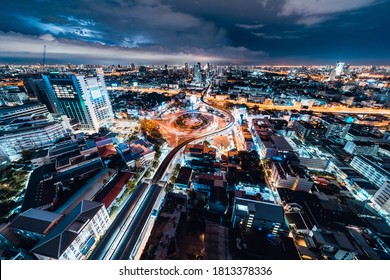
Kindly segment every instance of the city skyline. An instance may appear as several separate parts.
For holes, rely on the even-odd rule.
[[[118,276],[140,275],[203,276],[282,276],[269,261],[284,260],[390,260],[390,60],[388,28],[390,24],[390,0],[221,0],[217,1],[149,0],[18,0],[3,2],[0,20],[0,260],[71,260],[174,261],[175,269],[151,268],[124,266],[117,271]],[[197,269],[197,263],[207,264],[211,261],[231,260],[230,264]],[[179,267],[181,260],[192,260],[193,268]],[[293,272],[283,264],[283,271]]]
[[[187,62],[184,67],[119,65],[38,65],[26,66],[0,65],[0,259],[111,260],[300,260],[314,259],[323,260],[390,260],[390,66],[373,66],[353,67],[341,60],[331,66],[319,67],[219,66],[197,62],[192,68]]]
[[[211,3],[201,0],[192,2],[172,0],[155,0],[141,1],[107,0],[94,3],[88,0],[59,2],[47,0],[4,2],[4,14],[0,23],[0,63],[42,63],[43,46],[47,46],[47,64],[64,63],[117,64],[177,64],[187,62],[208,62],[220,64],[331,64],[340,60],[353,64],[383,65],[390,64],[390,57],[386,47],[390,40],[384,35],[390,22],[386,14],[390,7],[390,1],[363,0],[353,1],[343,1],[323,0],[312,2],[297,0],[249,0],[244,3],[232,1],[220,1]]]

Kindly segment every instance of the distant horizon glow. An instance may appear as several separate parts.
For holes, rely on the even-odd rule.
[[[390,39],[386,35],[390,20],[386,13],[390,8],[390,0],[320,0],[316,1],[296,0],[248,0],[243,3],[231,0],[215,1],[200,0],[192,2],[177,0],[103,0],[96,3],[89,0],[70,0],[63,2],[51,0],[20,0],[3,3],[3,9],[6,13],[0,20],[0,63],[11,64],[28,64],[41,63],[42,59],[43,46],[47,45],[46,64],[158,64],[211,63],[229,65],[233,64],[252,65],[265,64],[332,65],[337,61],[344,61],[348,64],[357,65],[390,65],[390,54],[387,47],[390,43]]]

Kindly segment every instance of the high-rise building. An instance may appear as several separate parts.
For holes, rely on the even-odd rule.
[[[319,120],[326,128],[325,136],[326,138],[335,137],[333,136],[343,139],[345,138],[351,127],[351,124],[332,117],[326,116],[322,116]]]
[[[329,79],[331,81],[333,81],[336,77],[340,77],[342,73],[344,68],[345,62],[337,62],[335,65],[334,69],[330,72]]]
[[[0,102],[1,102],[7,105],[15,104],[18,105],[22,105],[27,99],[28,101],[28,97],[25,92],[21,92],[18,87],[14,86],[7,86],[9,87],[4,87],[0,88]]]
[[[201,83],[202,81],[201,65],[199,61],[198,63],[194,65],[194,73],[193,75],[195,84],[196,83]]]
[[[20,159],[23,151],[40,149],[51,146],[59,140],[63,139],[69,135],[69,132],[64,124],[56,121],[50,122],[44,121],[46,122],[34,123],[29,123],[25,125],[12,128],[11,130],[0,131],[0,149],[10,160],[15,161]]]
[[[45,105],[37,103],[31,103],[16,107],[0,108],[0,152],[12,161],[20,159],[23,151],[41,149],[52,145],[59,140],[60,140],[69,136],[72,130],[66,117],[66,116],[54,119],[53,117],[48,111]]]
[[[63,75],[57,74],[55,75],[43,75],[43,79],[46,86],[46,95],[58,112],[66,115],[70,118],[72,123],[77,123],[77,127],[81,130],[92,131],[98,131],[100,127],[110,127],[113,116],[111,104],[106,88],[103,75],[90,76],[74,75]]]
[[[219,77],[223,76],[223,67],[221,66],[217,66],[217,74]]]
[[[29,92],[32,92],[39,101],[46,105],[50,113],[54,113],[55,114],[59,113],[58,109],[51,98],[49,98],[48,89],[43,79],[41,78],[28,78],[25,82],[26,87]]]
[[[340,61],[336,63],[335,68],[335,74],[336,76],[340,76],[342,73],[345,63],[346,62],[342,62]]]
[[[380,206],[384,210],[390,213],[390,182],[388,181],[386,181],[379,189],[375,194],[372,199],[372,200]]]
[[[380,188],[388,181],[390,180],[390,158],[386,157],[374,157],[370,156],[356,155],[352,160],[350,165],[353,168],[364,177],[373,184]]]
[[[8,121],[12,121],[17,119],[28,118],[32,116],[43,115],[48,120],[53,120],[53,119],[50,113],[49,115],[48,109],[45,105],[38,103],[30,102],[32,103],[25,104],[20,106],[8,107],[4,107],[0,108],[0,123],[1,121],[3,126],[5,124],[2,122]]]

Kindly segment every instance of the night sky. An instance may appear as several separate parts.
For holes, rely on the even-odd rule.
[[[199,61],[203,63],[209,62],[219,64],[333,64],[340,59],[350,64],[390,65],[390,0],[190,0],[9,0],[1,1],[0,22],[0,63],[41,63],[43,46],[47,44],[47,64],[55,63],[150,64],[181,64],[185,62],[193,63]]]

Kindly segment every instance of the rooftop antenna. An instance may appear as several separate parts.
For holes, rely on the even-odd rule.
[[[44,45],[43,52],[43,59],[42,66],[44,67],[46,63],[46,45]]]

